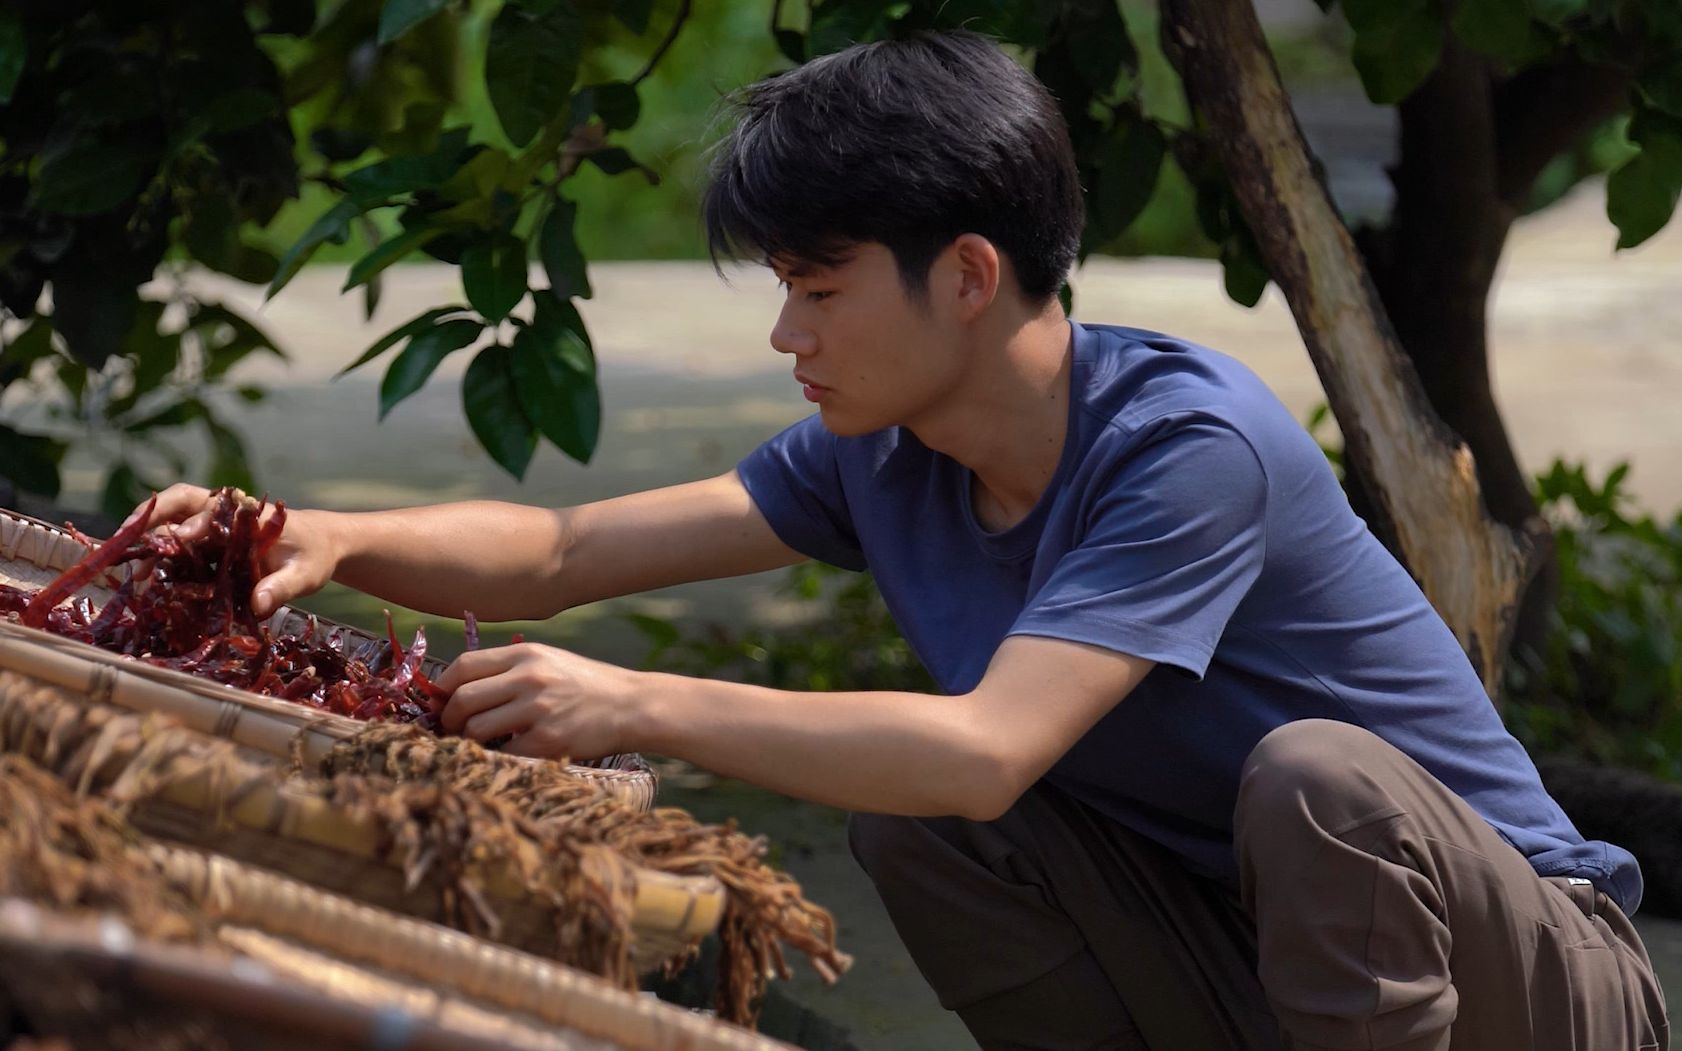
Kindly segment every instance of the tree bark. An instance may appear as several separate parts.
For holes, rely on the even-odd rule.
[[[1164,45],[1182,77],[1194,108],[1209,125],[1237,198],[1272,275],[1286,296],[1346,441],[1346,455],[1361,473],[1374,508],[1374,529],[1386,534],[1437,610],[1456,634],[1492,698],[1497,697],[1506,645],[1520,595],[1534,567],[1534,547],[1525,536],[1489,518],[1472,454],[1438,418],[1392,327],[1362,258],[1315,171],[1250,0],[1162,0]]]
[[[1536,647],[1545,636],[1556,589],[1551,534],[1538,516],[1528,471],[1516,456],[1496,401],[1489,370],[1486,310],[1491,287],[1512,225],[1523,211],[1542,168],[1626,104],[1630,65],[1592,66],[1573,59],[1537,66],[1505,80],[1498,78],[1487,61],[1450,39],[1436,71],[1399,106],[1400,158],[1391,173],[1397,199],[1389,225],[1362,245],[1373,279],[1401,343],[1416,367],[1432,407],[1473,452],[1488,512],[1497,521],[1528,535],[1536,547],[1537,574],[1522,597],[1515,625],[1515,642]]]

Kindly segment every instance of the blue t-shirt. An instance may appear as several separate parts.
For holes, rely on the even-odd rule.
[[[1016,633],[1092,644],[1158,662],[1158,666],[1054,765],[1046,781],[1175,852],[1194,870],[1236,882],[1232,821],[1241,766],[1264,734],[1289,721],[1323,717],[1363,726],[1403,750],[1469,803],[1544,876],[1586,876],[1629,912],[1640,902],[1642,880],[1634,857],[1616,845],[1585,841],[1543,787],[1528,754],[1505,729],[1459,644],[1412,579],[1353,513],[1321,450],[1257,376],[1230,357],[1155,332],[1072,323],[1074,355],[1067,435],[1055,478],[1026,518],[1002,532],[987,532],[973,516],[970,471],[900,427],[839,439],[811,416],[764,444],[739,464],[740,477],[778,536],[793,549],[835,565],[870,570],[906,639],[944,690],[960,694],[976,687],[1002,639]]]

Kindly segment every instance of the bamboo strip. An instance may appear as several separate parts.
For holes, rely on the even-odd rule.
[[[652,1051],[769,1051],[781,1045],[745,1030],[724,1027],[698,1016],[622,990],[593,976],[475,938],[451,929],[397,915],[215,856],[159,845],[149,851],[171,880],[185,887],[225,922],[257,927],[269,934],[301,942],[337,956],[364,963],[581,1032]]]
[[[339,1049],[402,1047],[411,1051],[499,1051],[511,1047],[572,1051],[600,1051],[602,1045],[594,1040],[562,1043],[558,1034],[543,1034],[512,1019],[498,1019],[492,1036],[481,1026],[463,1027],[460,1013],[427,1017],[378,996],[369,982],[342,982],[343,988],[303,982],[293,968],[304,957],[292,953],[293,967],[275,966],[280,953],[271,951],[265,959],[229,957],[215,947],[168,945],[141,940],[114,918],[70,918],[14,899],[0,902],[0,985],[52,1031],[85,1033],[97,1026],[145,1025],[147,1017],[179,1023],[181,1032],[241,1047]],[[341,981],[350,974],[343,963],[317,960]],[[644,1051],[621,1045],[616,1051]]]
[[[431,919],[440,905],[433,889],[409,885],[399,864],[390,857],[382,828],[371,815],[348,813],[302,787],[278,780],[275,762],[237,751],[230,743],[165,723],[143,722],[112,707],[79,703],[57,689],[11,672],[0,672],[0,746],[42,762],[85,790],[95,787],[131,804],[131,820],[148,834],[208,849],[392,909]],[[663,964],[718,927],[726,904],[725,888],[711,876],[681,876],[633,866],[626,871],[630,890],[631,961],[645,971]],[[535,954],[554,955],[556,934],[552,912],[535,901],[516,873],[543,868],[534,843],[515,839],[508,842],[514,864],[485,866],[486,889],[498,920],[497,938]],[[136,764],[141,751],[153,758]]]
[[[356,735],[366,724],[287,701],[251,694],[176,671],[137,662],[60,636],[0,620],[0,669],[9,668],[76,693],[98,703],[110,703],[133,711],[162,713],[193,729],[220,737],[271,756],[290,757],[296,740],[305,763],[316,764],[337,744]],[[625,766],[615,769],[569,764],[569,772],[599,784],[630,805],[645,810],[652,805],[657,789],[655,777],[639,755],[613,757]],[[491,762],[528,763],[544,761],[496,754]]]

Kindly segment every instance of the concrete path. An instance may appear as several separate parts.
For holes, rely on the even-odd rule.
[[[274,385],[274,400],[242,418],[265,487],[297,505],[369,508],[485,495],[543,504],[572,503],[722,472],[761,439],[808,411],[783,359],[765,342],[779,296],[764,271],[741,271],[726,288],[703,263],[629,263],[592,267],[597,297],[582,306],[599,354],[607,423],[598,456],[587,469],[543,449],[523,486],[511,482],[475,447],[462,418],[456,382],[466,357],[445,364],[431,386],[378,424],[375,369],[329,385],[325,380],[387,329],[426,309],[462,300],[455,270],[418,264],[393,271],[376,321],[362,321],[359,296],[338,297],[344,268],[310,268],[266,308],[249,289],[202,278],[202,289],[244,303],[294,357],[290,369],[257,361],[240,376]],[[1644,248],[1613,258],[1600,189],[1592,186],[1516,230],[1494,301],[1492,339],[1500,400],[1525,465],[1538,469],[1559,454],[1584,459],[1601,471],[1620,458],[1634,461],[1631,486],[1645,506],[1669,514],[1682,502],[1682,410],[1682,221]],[[728,787],[673,799],[706,813],[737,814],[751,831],[770,833],[788,867],[841,916],[844,945],[861,957],[856,971],[837,990],[821,991],[809,974],[792,986],[795,996],[854,1029],[861,1048],[921,1050],[968,1047],[961,1028],[939,1010],[891,933],[870,889],[846,856],[837,813]],[[1255,311],[1234,306],[1222,293],[1217,267],[1204,262],[1097,260],[1076,276],[1076,317],[1161,329],[1223,349],[1252,365],[1300,418],[1322,396],[1287,310],[1272,290]],[[770,576],[692,586],[577,611],[539,629],[540,636],[601,657],[635,663],[643,644],[615,613],[634,607],[673,617],[733,622],[786,615]],[[1641,925],[1672,989],[1682,992],[1682,924],[1643,918]],[[91,502],[99,479],[86,465],[69,464],[66,500]],[[325,597],[327,609],[366,620],[378,610],[343,595]]]

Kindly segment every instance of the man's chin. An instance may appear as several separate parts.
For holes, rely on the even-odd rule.
[[[884,424],[863,420],[837,411],[832,408],[820,406],[819,411],[820,420],[826,430],[838,437],[847,438],[862,436],[883,429]]]

